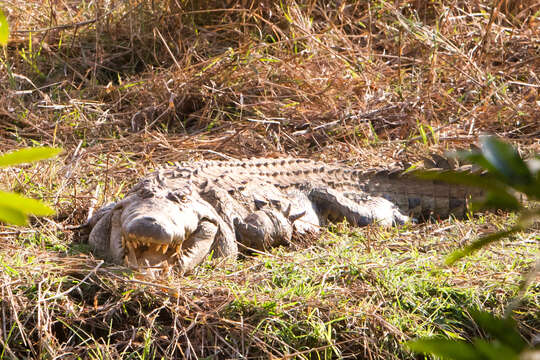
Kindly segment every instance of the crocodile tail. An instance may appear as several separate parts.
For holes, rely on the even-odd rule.
[[[482,189],[458,184],[452,184],[436,180],[423,180],[415,176],[414,172],[405,172],[401,169],[376,171],[366,176],[363,182],[363,190],[373,196],[378,196],[386,198],[396,204],[402,212],[416,218],[429,218],[433,216],[443,218],[449,217],[451,215],[462,219],[467,214],[469,201],[480,198],[484,194]],[[454,171],[470,172],[470,168],[463,167]],[[438,171],[444,169],[434,168],[428,171]]]

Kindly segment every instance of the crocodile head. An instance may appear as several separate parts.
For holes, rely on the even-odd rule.
[[[189,184],[179,187],[166,186],[150,179],[139,183],[129,194],[126,198],[111,206],[100,217],[92,228],[89,238],[89,243],[97,254],[115,263],[122,263],[127,266],[135,268],[166,266],[176,264],[181,254],[183,241],[198,227],[199,217],[196,211],[197,206],[193,206],[192,192]]]

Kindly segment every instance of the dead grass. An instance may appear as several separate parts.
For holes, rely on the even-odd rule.
[[[399,343],[412,336],[428,334],[469,337],[478,332],[461,308],[464,304],[501,312],[516,292],[519,275],[532,265],[538,233],[523,234],[513,245],[506,244],[452,269],[419,266],[424,261],[440,264],[441,256],[486,227],[491,229],[513,220],[503,216],[487,217],[486,225],[470,222],[446,222],[397,232],[350,230],[335,238],[312,239],[295,249],[280,249],[264,257],[229,263],[210,262],[188,279],[170,278],[158,284],[94,260],[77,244],[77,235],[64,228],[83,222],[94,199],[98,205],[119,198],[141,176],[167,161],[290,155],[376,167],[397,161],[416,162],[426,153],[469,147],[481,133],[494,133],[514,143],[524,154],[539,153],[540,6],[535,1],[421,1],[328,3],[323,1],[275,2],[179,2],[175,1],[41,2],[6,0],[2,6],[12,29],[10,44],[2,53],[0,68],[0,151],[40,144],[61,146],[66,150],[59,160],[0,171],[1,187],[45,199],[59,211],[55,219],[36,219],[29,229],[0,227],[1,298],[0,358],[41,357],[93,358],[214,357],[351,357],[383,359],[408,357]],[[534,282],[515,314],[528,341],[540,327],[538,282]],[[439,300],[439,308],[428,300],[432,297]]]

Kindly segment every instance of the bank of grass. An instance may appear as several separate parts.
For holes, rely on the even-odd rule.
[[[522,272],[530,268],[537,253],[537,236],[532,232],[521,234],[515,239],[481,251],[452,267],[443,266],[444,257],[463,240],[463,232],[475,232],[479,224],[457,221],[448,221],[441,224],[390,230],[382,228],[352,229],[344,225],[333,227],[320,238],[304,239],[297,244],[237,260],[209,259],[190,276],[150,279],[122,268],[110,266],[94,259],[80,245],[58,250],[54,241],[23,236],[15,243],[8,243],[1,254],[3,294],[4,358],[19,357],[145,358],[178,357],[205,358],[280,357],[318,358],[355,357],[389,359],[414,358],[400,347],[402,342],[415,336],[440,335],[467,339],[480,334],[467,313],[467,309],[482,309],[501,314],[517,296]],[[513,310],[523,335],[530,339],[538,329],[538,309],[540,305],[540,287],[534,281]],[[505,222],[500,216],[488,215],[489,223]]]
[[[400,347],[404,340],[430,334],[468,339],[481,334],[467,313],[469,307],[501,314],[511,305],[522,335],[531,343],[540,328],[540,290],[537,276],[517,303],[521,274],[530,271],[538,254],[538,231],[534,229],[482,251],[451,267],[442,266],[446,254],[476,237],[515,221],[511,214],[488,214],[465,220],[446,220],[394,229],[354,229],[340,223],[318,237],[296,239],[293,245],[235,261],[211,258],[190,276],[151,279],[93,259],[70,226],[84,222],[89,210],[122,197],[141,175],[171,161],[293,155],[366,167],[381,166],[397,162],[417,163],[425,154],[470,146],[481,132],[495,133],[513,143],[525,155],[539,151],[538,113],[540,60],[539,7],[535,1],[469,2],[372,1],[333,4],[328,2],[230,2],[225,10],[222,2],[131,1],[46,3],[9,0],[1,4],[11,24],[12,37],[1,57],[0,88],[0,135],[3,151],[33,145],[56,145],[66,149],[58,160],[0,170],[0,187],[45,200],[59,212],[53,219],[34,219],[29,228],[1,226],[0,273],[0,358],[243,358],[326,358],[353,357],[371,359],[415,358]]]

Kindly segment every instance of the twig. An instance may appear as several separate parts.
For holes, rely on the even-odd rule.
[[[171,50],[169,46],[166,41],[157,27],[155,27],[154,30],[154,32],[158,34],[158,35],[165,47],[170,56],[174,62],[179,71],[181,71],[183,70],[181,66],[178,62]]]
[[[220,156],[226,160],[238,160],[235,158],[227,155],[213,150],[207,149],[194,149],[191,151],[204,152],[205,152]]]
[[[99,272],[104,272],[110,275],[119,280],[126,282],[136,283],[150,286],[171,291],[171,292],[176,293],[178,290],[174,288],[170,287],[160,284],[150,282],[134,279],[128,279],[117,275],[107,270],[103,269]]]
[[[28,33],[47,32],[57,30],[63,30],[75,27],[79,27],[87,25],[92,24],[99,20],[100,19],[91,19],[93,20],[82,21],[82,22],[60,25],[52,27],[44,28],[29,30],[16,30],[12,31],[12,33],[19,34]]]
[[[68,294],[72,291],[78,288],[94,273],[105,263],[101,259],[94,269],[87,274],[78,284],[72,287],[65,291],[55,295],[48,298],[38,300],[38,303],[46,302],[47,301],[57,299],[64,296]]]
[[[482,42],[482,46],[480,52],[480,54],[484,54],[487,50],[486,44],[488,43],[491,29],[491,27],[498,13],[499,8],[501,5],[503,0],[500,0],[492,7],[489,20],[487,26],[486,26],[484,35],[481,42]]]
[[[271,124],[275,124],[280,125],[281,123],[280,121],[270,120],[264,120],[258,119],[248,118],[245,120],[252,122],[260,123]],[[283,118],[279,118],[277,119],[281,119]]]
[[[31,33],[44,32],[48,32],[56,30],[63,30],[71,28],[77,28],[88,25],[92,24],[109,16],[112,12],[116,10],[116,7],[114,7],[100,17],[97,17],[91,20],[88,20],[76,23],[67,24],[44,28],[29,30],[15,30],[11,32],[17,34]]]
[[[93,215],[95,208],[95,207],[97,203],[100,190],[100,186],[101,185],[97,184],[94,196],[91,200],[90,202],[87,219],[87,223],[90,220]]]

